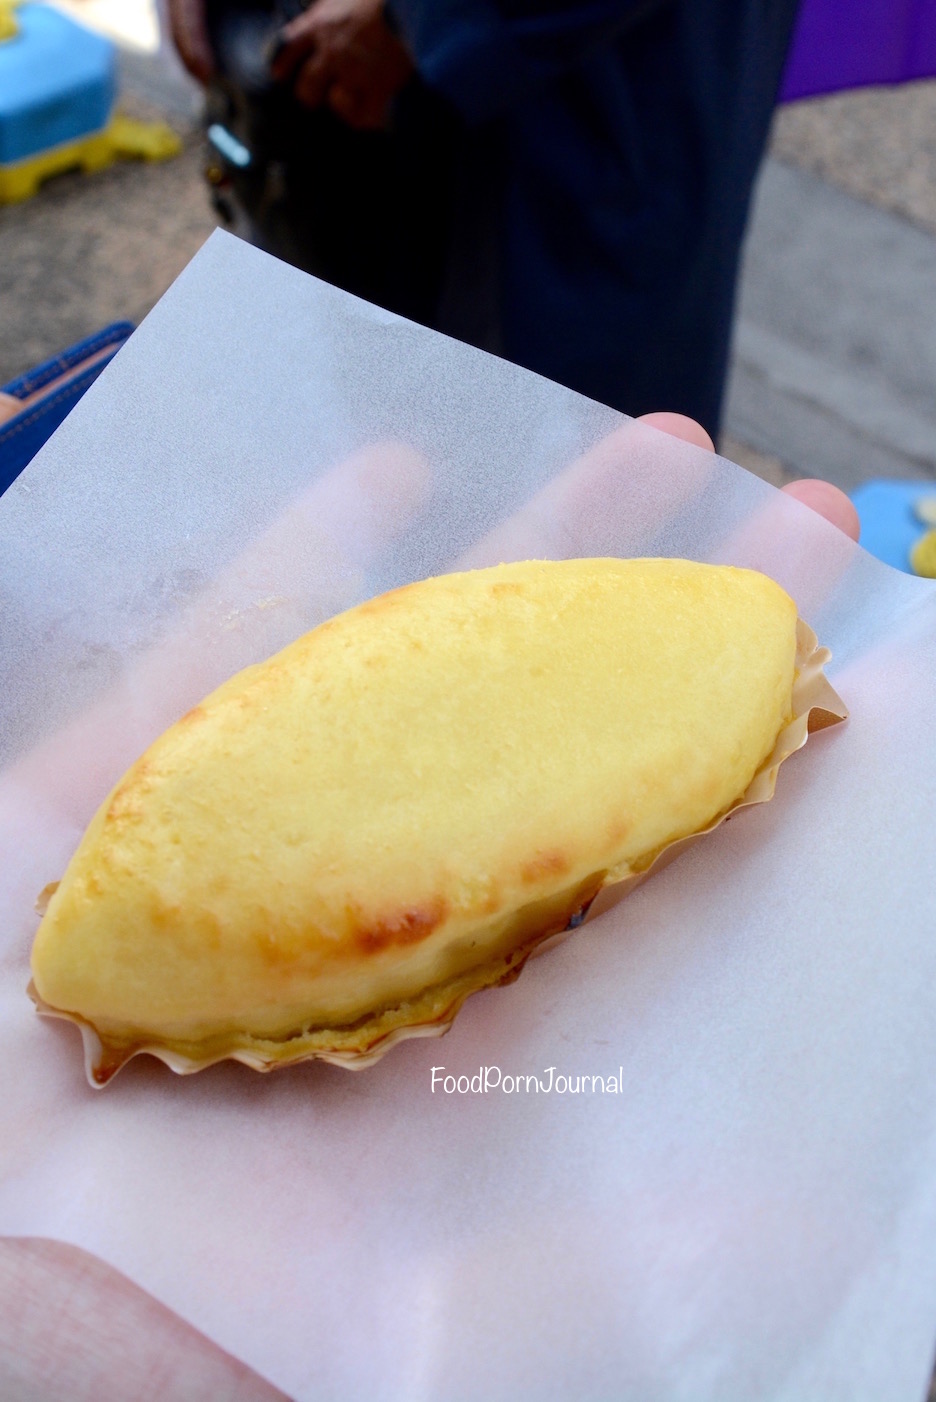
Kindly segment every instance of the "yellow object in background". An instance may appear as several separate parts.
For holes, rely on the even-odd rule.
[[[927,532],[911,549],[910,559],[913,570],[919,576],[936,579],[936,529]]]
[[[121,158],[137,158],[151,161],[167,159],[179,153],[182,145],[178,137],[167,124],[160,122],[144,122],[121,116],[114,116],[103,130],[0,167],[0,205],[18,203],[35,195],[43,181],[57,174],[77,168],[88,174],[104,168]],[[4,5],[9,6],[9,0],[0,0],[0,26],[3,19]]]
[[[21,0],[0,0],[0,42],[11,39],[19,33],[19,27],[15,19],[14,10]]]
[[[0,0],[0,42],[11,39],[19,33],[19,29],[14,12],[21,0]]]

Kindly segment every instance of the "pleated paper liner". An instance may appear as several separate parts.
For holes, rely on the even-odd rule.
[[[780,765],[806,743],[810,733],[845,720],[848,711],[822,672],[830,651],[819,646],[812,630],[799,619],[797,626],[796,678],[792,698],[792,717],[779,733],[773,749],[743,794],[704,829],[675,840],[648,857],[641,871],[595,873],[567,889],[518,913],[518,946],[507,955],[427,990],[417,998],[379,1011],[351,1025],[327,1029],[305,1029],[280,1041],[235,1034],[202,1042],[111,1041],[103,1038],[92,1024],[77,1015],[47,1006],[30,983],[29,992],[40,1014],[76,1023],[82,1034],[87,1077],[92,1086],[103,1087],[132,1057],[145,1053],[158,1058],[178,1074],[191,1074],[223,1060],[236,1060],[260,1072],[315,1059],[359,1070],[379,1060],[392,1046],[408,1038],[441,1036],[451,1027],[462,1004],[472,993],[516,980],[530,956],[542,952],[618,902],[647,877],[672,861],[681,851],[714,830],[737,810],[772,799]],[[40,903],[51,895],[54,885],[42,892]]]

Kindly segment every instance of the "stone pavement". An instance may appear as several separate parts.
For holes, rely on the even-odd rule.
[[[936,82],[887,89],[869,89],[791,105],[779,111],[750,226],[736,328],[734,361],[726,415],[726,454],[758,471],[760,462],[747,460],[756,448],[777,482],[787,475],[818,475],[849,489],[873,476],[932,479],[936,469]]]
[[[839,95],[785,109],[775,124],[773,151],[761,179],[746,248],[723,452],[778,484],[793,476],[820,475],[848,489],[873,476],[936,479],[936,82],[901,89]],[[119,165],[91,177],[61,176],[25,205],[0,210],[0,384],[113,319],[140,320],[215,227],[202,180],[197,98],[181,71],[157,56],[123,55],[123,107],[136,115],[168,116],[186,141],[182,156],[163,165]]]
[[[730,435],[777,458],[795,473],[822,476],[850,490],[869,477],[934,478],[936,469],[936,237],[902,218],[846,195],[814,175],[771,160],[763,172],[749,240],[736,329],[734,358],[726,422]]]

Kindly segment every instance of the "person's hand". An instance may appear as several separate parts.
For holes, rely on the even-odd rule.
[[[412,59],[385,21],[383,0],[317,0],[314,4],[282,30],[283,43],[271,67],[275,81],[292,84],[296,100],[313,109],[327,104],[345,123],[357,129],[379,129],[386,124],[391,102],[413,73]]]
[[[168,0],[168,14],[171,36],[181,59],[188,72],[202,84],[207,84],[214,72],[214,58],[208,37],[204,0]]]
[[[832,484],[820,479],[802,479],[787,484],[781,489],[786,493],[818,513],[854,541],[859,541],[860,521],[857,510],[846,494]]]
[[[71,1402],[153,1402],[157,1399],[184,1399],[189,1402],[288,1402],[283,1393],[216,1345],[120,1273],[84,1251],[54,1240],[0,1239],[0,1395],[9,1402],[37,1402],[41,1399],[66,1398]]]
[[[143,746],[222,678],[254,658],[256,629],[269,647],[268,606],[276,603],[290,636],[310,625],[308,614],[324,618],[355,601],[369,566],[397,536],[412,528],[432,495],[432,466],[406,446],[376,443],[324,473],[220,575],[206,595],[179,613],[172,633],[144,655],[129,658],[126,671],[107,694],[20,760],[0,778],[0,844],[20,852],[14,901],[26,910],[49,875],[49,852],[67,859],[96,805]],[[76,1248],[51,1241],[0,1240],[0,1396],[144,1399],[157,1395],[271,1402],[283,1396],[113,1269]],[[652,494],[659,459],[645,452],[648,426],[712,452],[712,441],[701,426],[679,414],[655,414],[621,425],[448,567],[465,569],[520,558],[559,558],[572,554],[626,553],[632,539],[641,544],[640,500]],[[855,539],[858,520],[847,496],[823,482],[799,482],[790,492]],[[700,474],[683,474],[674,487],[670,505],[676,511],[705,487],[705,461]],[[304,621],[288,605],[294,595],[306,600]]]
[[[860,522],[856,508],[846,494],[832,484],[820,479],[802,479],[787,484],[781,490],[812,509],[855,541],[859,540]],[[714,445],[708,433],[696,422],[680,414],[661,412],[644,415],[641,420],[671,435],[714,452]]]

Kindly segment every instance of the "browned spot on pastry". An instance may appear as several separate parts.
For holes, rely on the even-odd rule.
[[[272,969],[280,968],[285,965],[290,965],[294,963],[294,952],[292,948],[280,940],[272,924],[268,924],[256,930],[254,937],[257,951],[265,964]]]
[[[523,594],[524,590],[523,586],[520,582],[514,581],[500,581],[491,585],[491,594],[496,597],[513,594]]]
[[[492,881],[480,907],[480,912],[485,915],[492,915],[500,910],[504,901],[504,895],[499,885]]]
[[[354,939],[359,948],[368,953],[376,953],[393,946],[405,946],[418,943],[429,935],[443,920],[447,913],[447,901],[439,898],[423,907],[415,907],[401,911],[383,920],[378,920],[366,926],[358,926],[354,931]]]
[[[107,819],[113,821],[138,816],[141,811],[141,801],[143,794],[148,786],[147,781],[151,766],[146,759],[140,759],[129,772],[113,794],[107,813]]]
[[[401,597],[409,593],[413,586],[409,585],[404,585],[369,600],[358,606],[356,612],[360,614],[379,614],[391,608],[399,601]]]
[[[568,857],[560,851],[540,851],[530,860],[521,867],[521,878],[524,884],[533,884],[547,878],[561,876],[569,870],[570,864]]]
[[[149,908],[149,915],[154,927],[159,931],[163,931],[177,927],[181,924],[181,909],[176,905],[154,898]]]
[[[181,725],[189,724],[205,718],[206,713],[202,705],[196,705],[181,717],[179,723]]]
[[[624,844],[632,829],[632,820],[619,816],[612,820],[608,827],[607,833],[609,846],[613,852]]]

